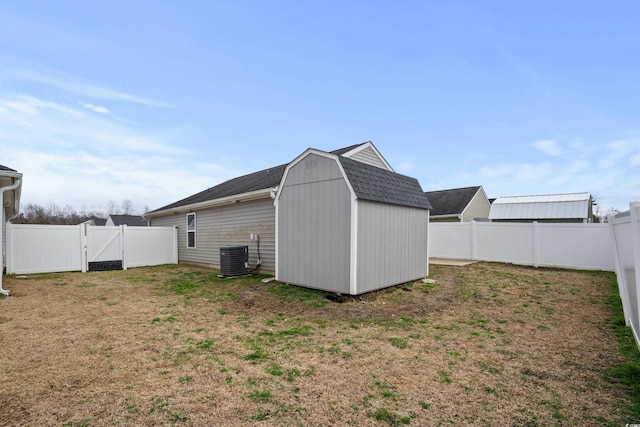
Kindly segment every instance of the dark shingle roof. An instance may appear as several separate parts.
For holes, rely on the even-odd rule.
[[[275,187],[279,185],[285,170],[287,163],[274,167],[235,178],[178,201],[157,209],[150,212],[157,212],[212,200]],[[333,154],[342,155],[367,142],[351,146],[332,151]]]
[[[287,165],[285,164],[235,178],[183,199],[158,209],[152,212],[165,210],[221,198],[274,187],[278,186],[283,175]]]
[[[0,165],[0,170],[5,171],[14,172],[18,172],[15,170],[2,165]]]
[[[147,222],[142,216],[126,215],[110,215],[110,217],[116,226],[122,225],[133,226],[148,226]]]
[[[346,147],[332,151],[330,153],[338,155],[342,155],[360,146],[369,142],[371,141],[366,141],[366,142],[358,144],[353,145],[348,147]]]
[[[473,197],[481,187],[479,186],[475,186],[473,187],[469,187],[445,190],[426,192],[426,194],[433,208],[431,212],[431,216],[444,215],[461,214]]]
[[[105,218],[95,218],[93,221],[95,226],[105,226],[106,224],[107,219]]]
[[[423,191],[419,183],[416,179],[347,158],[340,156],[339,159],[348,178],[358,198],[372,201],[427,209],[431,209],[431,205],[428,198]]]

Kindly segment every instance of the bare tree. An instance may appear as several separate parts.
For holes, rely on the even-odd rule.
[[[13,220],[14,223],[33,224],[47,224],[70,225],[79,224],[88,220],[98,218],[95,212],[88,213],[84,212],[80,215],[70,204],[61,209],[55,203],[50,202],[47,208],[37,204],[30,203],[23,206],[19,216]]]
[[[128,199],[124,199],[121,204],[122,212],[122,214],[126,215],[130,215],[133,214],[133,206],[132,202]]]
[[[119,207],[118,206],[115,201],[111,200],[107,203],[107,214],[110,215],[116,215],[120,213]]]

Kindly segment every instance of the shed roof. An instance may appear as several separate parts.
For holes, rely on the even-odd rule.
[[[123,225],[132,226],[147,226],[148,224],[146,220],[142,216],[130,215],[109,215],[115,226]]]
[[[427,197],[423,191],[417,179],[403,175],[341,156],[338,158],[357,197],[360,199],[404,206],[414,207],[426,209],[431,209],[431,205]]]
[[[444,190],[425,192],[432,207],[431,216],[461,214],[471,201],[472,199],[482,186],[471,186],[473,187],[468,187]]]
[[[590,205],[592,201],[591,194],[587,192],[581,193],[554,194],[546,195],[499,197],[492,203],[489,219],[565,219],[588,218]]]
[[[223,198],[242,194],[260,190],[270,189],[279,185],[285,170],[287,164],[283,164],[277,166],[231,179],[215,186],[170,204],[149,212],[150,213],[162,211]],[[336,154],[340,156],[366,143],[366,142],[331,151],[332,154]]]

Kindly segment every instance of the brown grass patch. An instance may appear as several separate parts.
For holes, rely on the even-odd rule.
[[[0,425],[330,425],[435,425],[447,423],[493,425],[614,425],[621,422],[622,392],[602,378],[605,371],[621,361],[608,319],[610,314],[605,304],[611,273],[536,269],[498,264],[481,263],[463,267],[431,266],[435,284],[417,282],[356,297],[339,298],[340,302],[326,300],[323,293],[253,279],[219,280],[211,270],[186,266],[168,266],[112,272],[49,274],[20,279],[5,277],[5,285],[13,295],[0,301]]]

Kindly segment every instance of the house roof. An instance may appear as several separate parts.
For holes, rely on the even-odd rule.
[[[333,154],[340,155],[340,156],[349,152],[350,151],[354,150],[356,148],[368,143],[369,141],[366,142],[357,144],[332,151],[330,152]]]
[[[481,187],[482,186],[471,186],[473,187],[468,187],[444,190],[425,192],[432,206],[431,216],[446,215],[457,215],[461,214]]]
[[[254,191],[276,187],[279,184],[285,169],[287,165],[285,164],[235,178],[173,203],[152,211],[153,212],[161,211],[226,197]]]
[[[17,172],[16,170],[12,169],[2,165],[0,165],[0,171]]]
[[[128,215],[109,215],[115,226],[123,225],[132,226],[147,226],[148,224],[146,220],[142,216]]]
[[[106,224],[107,219],[105,218],[94,218],[93,221],[94,225],[97,226],[105,226]]]
[[[427,197],[424,193],[418,181],[414,178],[403,175],[341,156],[338,156],[339,160],[356,195],[360,199],[392,204],[428,209],[432,209]]]
[[[565,219],[588,218],[589,214],[589,208],[592,201],[591,194],[587,192],[579,193],[502,197],[496,199],[492,205],[489,219]]]
[[[152,211],[148,213],[158,212],[162,211],[223,198],[260,190],[270,189],[279,185],[285,170],[287,164],[283,164],[229,180],[210,188],[178,201]],[[366,142],[332,151],[330,152],[340,156],[366,143]]]

